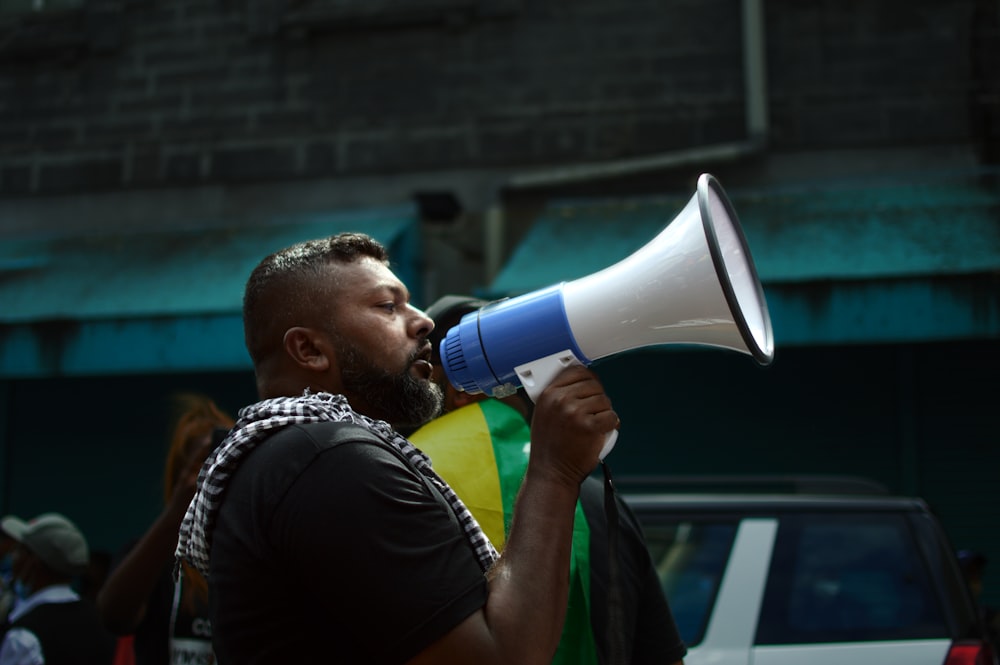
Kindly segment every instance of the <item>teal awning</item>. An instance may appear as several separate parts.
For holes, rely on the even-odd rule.
[[[7,239],[0,247],[0,376],[34,376],[196,370],[247,369],[250,365],[243,345],[241,307],[244,284],[255,265],[267,254],[299,241],[326,236],[342,231],[363,231],[389,247],[394,269],[408,285],[417,285],[418,215],[413,205],[379,209],[318,213],[255,228],[221,227],[67,237],[59,236]]]
[[[1000,268],[1000,187],[964,178],[915,183],[850,184],[763,190],[727,190],[744,230],[769,303],[777,342],[798,344],[947,339],[1000,335],[1000,296],[996,287]],[[667,226],[690,199],[690,195],[557,201],[546,208],[486,292],[488,297],[515,295],[594,273],[637,251]]]

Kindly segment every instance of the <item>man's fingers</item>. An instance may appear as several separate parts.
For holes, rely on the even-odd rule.
[[[559,372],[552,380],[549,387],[557,387],[566,386],[590,379],[596,381],[596,375],[589,369],[581,365],[570,365]]]
[[[592,371],[582,366],[571,366],[560,372],[545,391],[543,399],[551,401],[553,407],[566,418],[573,420],[586,431],[605,433],[615,429],[619,423],[618,417],[612,407],[611,401],[604,391],[603,386]]]

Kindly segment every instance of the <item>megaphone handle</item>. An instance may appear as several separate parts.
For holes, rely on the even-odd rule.
[[[561,370],[572,365],[584,365],[571,350],[564,350],[515,367],[514,370],[520,380],[522,385],[532,402],[536,402],[537,398]],[[599,455],[599,459],[603,461],[613,448],[617,440],[618,430],[612,430],[607,436],[604,446]]]

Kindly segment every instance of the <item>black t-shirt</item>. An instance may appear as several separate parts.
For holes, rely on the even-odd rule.
[[[332,446],[330,423],[288,426],[259,445],[240,465],[228,484],[212,535],[209,583],[214,644],[219,663],[286,665],[290,663],[401,663],[419,653],[485,604],[487,595],[486,581],[470,545],[450,507],[409,463],[384,446],[365,441],[350,441]]]
[[[628,506],[616,497],[619,520],[619,536],[618,545],[623,613],[624,647],[629,665],[668,665],[681,660],[686,655],[686,646],[680,636],[644,540],[640,525]],[[580,499],[590,529],[591,597],[591,621],[599,657],[602,663],[608,663],[609,642],[608,635],[608,582],[610,575],[608,548],[608,530],[604,504],[604,485],[591,476],[582,484]]]

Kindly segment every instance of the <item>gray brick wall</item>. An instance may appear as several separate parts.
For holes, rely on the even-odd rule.
[[[445,0],[417,2],[298,2],[200,0],[90,1],[83,13],[70,19],[0,22],[0,196],[7,196],[486,167],[518,167],[623,158],[745,138],[740,0]],[[772,150],[891,146],[970,141],[975,49],[982,50],[984,24],[973,25],[973,12],[984,0],[767,0],[765,20]],[[314,12],[308,21],[282,7]]]
[[[973,2],[909,2],[858,0],[801,3],[794,0],[768,0],[767,17],[770,104],[774,145],[793,149],[826,148],[840,146],[882,146],[959,141],[969,138],[968,93],[972,85]]]

